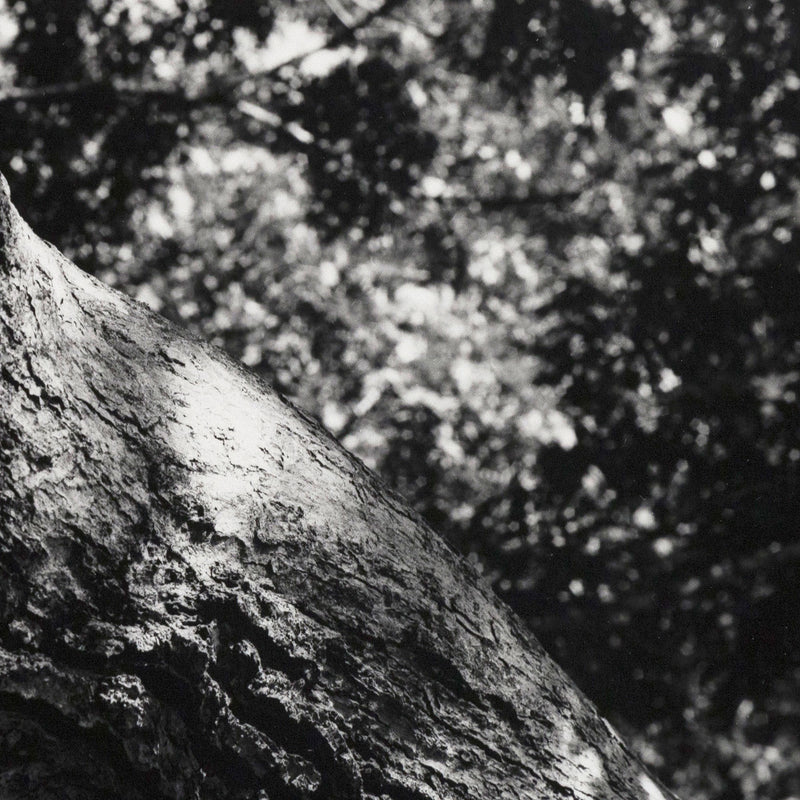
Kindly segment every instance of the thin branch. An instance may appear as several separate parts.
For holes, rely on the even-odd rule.
[[[271,127],[281,129],[298,144],[307,147],[315,142],[314,136],[299,124],[292,121],[286,122],[277,114],[246,100],[239,100],[236,107],[241,113]]]
[[[176,87],[165,84],[107,80],[86,80],[32,87],[12,87],[0,94],[0,103],[56,101],[64,100],[83,95],[105,92],[120,95],[134,95],[138,97],[157,97],[172,98],[184,94]]]
[[[298,65],[307,58],[320,52],[330,49],[335,49],[353,39],[357,33],[367,27],[378,18],[391,15],[395,8],[401,5],[406,0],[385,0],[375,9],[365,14],[360,20],[330,36],[323,44],[308,51],[294,56],[279,64],[260,72],[251,73],[231,79],[231,83],[238,85],[246,80],[255,80],[266,77],[275,77],[285,68]]]
[[[323,0],[331,12],[346,29],[351,30],[356,22],[338,0]]]
[[[491,211],[500,211],[510,208],[537,205],[547,205],[574,201],[582,195],[582,190],[566,190],[557,192],[530,191],[524,195],[468,196],[463,195],[457,196],[443,196],[436,198],[424,198],[428,200],[432,200],[442,205],[447,205],[461,207],[477,204],[484,210]]]
[[[10,88],[0,93],[0,105],[17,102],[45,102],[53,100],[68,100],[82,95],[105,91],[120,95],[173,98],[181,94],[181,88],[173,85],[150,83],[135,83],[128,81],[86,80],[32,87]],[[359,31],[367,27],[378,18],[389,14],[405,0],[385,0],[380,6],[365,14],[359,20],[330,36],[323,44],[259,72],[244,72],[221,78],[215,77],[212,87],[194,96],[185,96],[185,103],[199,104],[212,98],[222,90],[234,90],[247,81],[255,81],[276,77],[284,69],[298,65],[311,56],[329,49],[334,49],[352,40]]]
[[[374,3],[365,3],[364,0],[351,0],[353,3],[364,11],[370,13],[376,10],[376,7]]]
[[[442,33],[436,33],[427,28],[421,23],[413,19],[401,17],[397,12],[390,12],[388,15],[389,18],[403,25],[409,26],[414,29],[420,34],[435,43],[441,39]]]
[[[30,88],[23,88],[13,87],[0,94],[0,102],[6,103],[17,101],[23,101],[40,100],[63,97],[77,94],[97,84],[87,81],[80,82],[76,81]]]

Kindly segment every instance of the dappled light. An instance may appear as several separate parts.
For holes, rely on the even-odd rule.
[[[649,765],[680,795],[705,800],[783,800],[800,795],[800,618],[798,520],[800,516],[800,204],[800,17],[789,0],[488,0],[484,2],[316,0],[307,3],[108,0],[0,2],[0,163],[26,220],[88,271],[223,349],[309,412],[383,478],[486,577]],[[236,405],[221,392],[175,399],[176,418],[160,423],[171,448],[188,462],[238,464],[240,484],[226,483],[209,471],[185,476],[187,493],[217,498],[218,530],[242,530],[254,469],[283,469],[269,407]],[[185,434],[204,418],[220,435],[200,439]],[[164,392],[171,382],[168,358],[158,369]],[[644,775],[640,789],[652,800],[662,796]],[[588,774],[592,754],[574,756]],[[184,365],[200,377],[206,363]]]

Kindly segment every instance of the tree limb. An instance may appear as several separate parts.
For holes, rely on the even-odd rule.
[[[8,800],[66,798],[136,800],[479,800],[571,797],[586,800],[665,800],[668,796],[480,576],[324,430],[238,364],[83,273],[29,230],[10,203],[6,181],[0,179],[0,795]]]

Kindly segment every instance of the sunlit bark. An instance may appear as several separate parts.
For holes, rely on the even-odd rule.
[[[660,798],[667,797],[527,631],[471,569],[331,437],[240,366],[86,275],[31,233],[10,204],[4,182],[0,202],[0,796],[4,798],[449,798]]]

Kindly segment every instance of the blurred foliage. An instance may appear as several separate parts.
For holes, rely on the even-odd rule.
[[[800,797],[799,465],[800,303],[800,14],[788,0],[387,0],[311,0],[299,4],[249,0],[0,0],[0,159],[21,211],[37,229],[92,272],[226,348],[308,409],[409,499],[454,545],[477,562],[549,649],[667,782],[685,797],[742,800]]]

